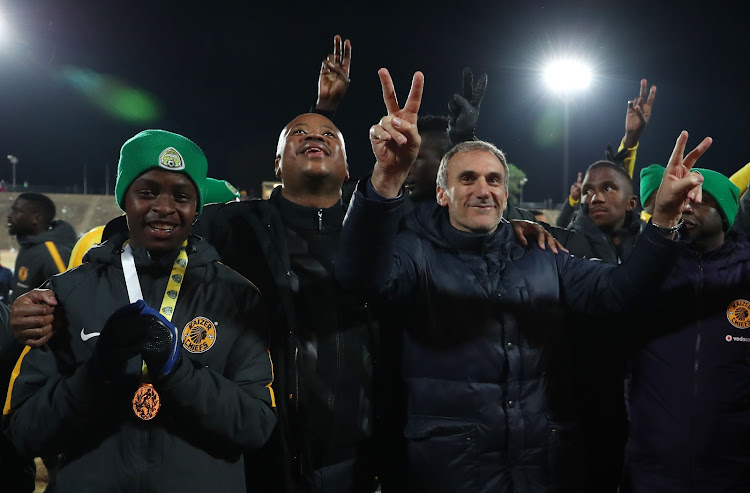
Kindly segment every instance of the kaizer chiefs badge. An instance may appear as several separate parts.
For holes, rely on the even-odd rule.
[[[19,280],[24,281],[27,279],[28,275],[28,270],[25,266],[21,266],[18,272],[18,276]]]
[[[743,329],[750,327],[750,302],[743,299],[738,299],[731,302],[727,310],[727,317],[730,323],[736,328]]]
[[[196,317],[185,326],[182,333],[182,339],[183,347],[188,351],[192,353],[203,353],[212,347],[216,340],[217,333],[215,324],[210,320],[204,317]]]

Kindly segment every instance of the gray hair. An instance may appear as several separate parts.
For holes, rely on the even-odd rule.
[[[494,155],[502,163],[505,172],[504,179],[504,184],[507,192],[509,177],[509,170],[506,158],[503,152],[494,145],[488,142],[479,140],[472,140],[458,143],[445,154],[441,160],[437,175],[437,185],[443,189],[447,189],[447,166],[449,161],[454,155],[465,152],[478,151],[488,152]]]

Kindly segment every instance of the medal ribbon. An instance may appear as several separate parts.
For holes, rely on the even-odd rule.
[[[184,276],[188,261],[186,250],[187,240],[181,246],[179,254],[174,263],[165,292],[159,312],[170,322],[172,318]],[[134,260],[131,246],[128,243],[124,248],[121,256],[121,260],[130,303],[143,299],[141,288]]]
[[[170,322],[172,318],[184,277],[188,261],[186,250],[187,240],[181,246],[178,256],[173,265],[159,312]],[[121,255],[121,261],[129,299],[131,303],[144,299],[136,269],[131,246],[126,244]],[[134,398],[134,404],[141,393],[147,393],[154,397],[155,403],[153,410],[145,416],[136,412],[137,417],[146,420],[152,419],[156,414],[160,406],[158,395],[150,383],[144,383],[149,381],[147,365],[144,360],[142,364],[142,384]]]

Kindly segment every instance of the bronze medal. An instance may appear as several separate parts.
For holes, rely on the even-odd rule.
[[[152,384],[144,383],[143,382],[136,392],[132,400],[133,411],[136,416],[142,420],[150,420],[156,416],[160,408],[160,399],[158,394]]]

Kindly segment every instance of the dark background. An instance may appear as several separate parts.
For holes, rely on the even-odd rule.
[[[743,3],[560,1],[350,2],[128,1],[21,0],[0,2],[0,13],[13,33],[0,44],[0,177],[11,182],[11,168],[4,155],[18,155],[17,182],[29,181],[32,186],[82,187],[85,163],[90,191],[104,188],[107,168],[112,189],[120,144],[143,128],[163,128],[187,135],[201,146],[209,159],[210,173],[258,195],[261,181],[273,179],[273,162],[278,133],[288,121],[314,104],[320,62],[332,49],[332,35],[339,33],[353,42],[352,83],[335,120],[346,138],[352,176],[367,174],[373,163],[366,132],[385,113],[376,70],[390,68],[401,103],[405,99],[413,71],[420,70],[426,74],[422,113],[445,114],[449,98],[460,88],[462,67],[489,73],[489,85],[482,107],[477,135],[500,146],[528,176],[524,200],[561,199],[562,104],[542,86],[540,68],[553,53],[574,50],[592,60],[597,76],[593,86],[571,100],[570,177],[604,155],[605,144],[617,146],[623,134],[626,100],[636,97],[641,77],[659,86],[652,120],[642,139],[636,169],[655,162],[665,165],[680,129],[689,130],[691,147],[710,134],[715,143],[698,164],[730,174],[750,160],[744,121],[750,107],[747,91],[748,38]],[[157,117],[130,122],[107,112],[94,102],[109,98],[97,84],[71,83],[71,69],[145,91],[159,107]]]

